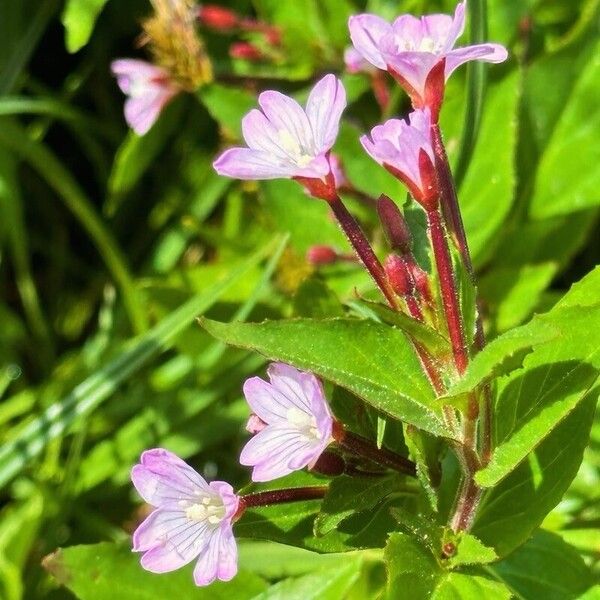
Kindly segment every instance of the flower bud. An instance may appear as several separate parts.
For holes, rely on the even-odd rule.
[[[229,55],[233,58],[254,62],[260,61],[265,57],[262,51],[254,45],[247,42],[233,42],[229,48]]]
[[[307,262],[316,266],[322,265],[331,264],[337,261],[339,257],[337,252],[332,247],[324,245],[314,245],[307,250],[306,257]]]
[[[412,281],[407,269],[406,263],[403,258],[395,254],[391,254],[385,259],[384,268],[390,284],[397,295],[402,297],[411,294],[413,289]]]
[[[198,19],[201,24],[208,28],[219,31],[228,31],[237,27],[238,27],[240,21],[238,15],[232,10],[216,5],[209,4],[200,6],[198,10]]]
[[[392,249],[397,250],[402,254],[410,254],[412,245],[412,238],[410,230],[402,214],[395,203],[387,196],[382,193],[377,202],[377,211],[386,237]]]

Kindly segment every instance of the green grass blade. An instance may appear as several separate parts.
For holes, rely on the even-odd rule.
[[[459,153],[454,173],[457,187],[460,185],[465,175],[476,144],[481,118],[485,93],[487,65],[480,61],[470,61],[467,67],[467,104],[465,114]],[[470,0],[468,6],[470,22],[469,27],[469,44],[475,44],[485,42],[487,38],[487,0]]]
[[[271,242],[229,273],[226,277],[190,300],[174,311],[148,332],[138,338],[104,367],[89,377],[75,388],[67,397],[47,408],[42,414],[30,423],[12,440],[0,448],[0,488],[17,474],[34,458],[42,452],[49,442],[62,434],[77,420],[90,414],[117,389],[119,385],[135,373],[153,357],[171,347],[176,337],[198,317],[214,304],[225,291],[249,270],[274,251],[276,245]]]
[[[145,312],[125,259],[118,245],[96,212],[92,204],[71,174],[46,146],[29,138],[23,128],[15,122],[4,118],[0,127],[0,143],[13,150],[19,157],[27,162],[39,173],[64,201],[67,207],[80,222],[91,237],[123,295],[124,304],[135,331],[140,333],[147,329]]]

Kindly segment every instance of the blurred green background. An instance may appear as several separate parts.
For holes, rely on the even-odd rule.
[[[260,357],[221,346],[192,322],[200,312],[219,320],[329,314],[354,296],[353,289],[370,290],[368,278],[353,264],[336,264],[317,271],[304,257],[312,244],[329,244],[346,253],[346,242],[321,204],[308,198],[293,181],[242,184],[218,177],[210,168],[217,151],[239,138],[239,121],[262,89],[277,89],[302,96],[322,72],[344,73],[343,52],[348,43],[347,16],[365,9],[391,18],[402,12],[452,12],[455,3],[430,0],[263,0],[231,2],[228,6],[281,28],[282,44],[260,63],[229,58],[228,49],[234,41],[264,42],[257,33],[200,31],[215,72],[215,82],[173,100],[150,133],[140,138],[127,130],[122,113],[124,99],[110,73],[109,63],[117,57],[149,57],[137,44],[141,20],[152,12],[146,0],[2,0],[0,12],[0,599],[73,597],[41,567],[42,558],[60,546],[126,539],[137,518],[139,504],[129,485],[128,472],[143,449],[162,445],[191,461],[203,474],[243,485],[249,476],[236,462],[248,410],[241,396],[242,380],[264,368]],[[524,321],[535,312],[550,307],[566,289],[600,262],[597,220],[600,197],[600,69],[598,0],[488,0],[488,39],[506,44],[512,54],[509,63],[487,70],[487,91],[482,109],[468,97],[465,69],[451,79],[442,118],[447,144],[458,173],[462,208],[479,278],[483,310],[490,337]],[[375,197],[384,190],[402,204],[405,191],[359,149],[358,135],[383,119],[365,75],[343,75],[350,101],[336,149],[356,190]],[[600,573],[600,425],[596,426],[580,475],[545,525],[571,542]],[[373,210],[350,194],[348,204],[375,241],[382,240]],[[387,116],[407,110],[406,98],[395,90]],[[417,236],[422,229],[416,211],[408,211]]]

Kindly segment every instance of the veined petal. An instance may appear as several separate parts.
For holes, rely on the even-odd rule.
[[[311,414],[311,399],[315,391],[315,385],[318,385],[318,381],[313,374],[300,371],[293,367],[284,363],[271,363],[266,371],[272,386],[285,397],[288,408],[294,406],[307,414]]]
[[[111,63],[111,71],[117,78],[117,82],[121,90],[126,94],[131,93],[131,87],[134,82],[143,81],[150,82],[157,79],[168,78],[167,74],[163,69],[145,61],[136,59],[117,59]]]
[[[396,40],[391,36],[383,39],[381,44],[382,54],[391,68],[406,80],[411,87],[420,95],[424,95],[425,84],[430,71],[440,59],[438,55],[427,52],[403,52],[399,51]]]
[[[312,128],[316,148],[321,152],[325,152],[331,149],[337,137],[342,113],[346,106],[346,93],[341,81],[330,73],[324,77],[314,86],[307,101],[306,114]]]
[[[133,550],[137,552],[145,552],[141,560],[142,567],[149,571],[156,573],[168,572],[179,568],[191,562],[202,550],[207,542],[207,534],[209,530],[204,523],[190,521],[182,511],[158,509],[149,515],[134,533],[133,542]]]
[[[221,532],[220,528],[211,532],[211,534],[199,557],[193,572],[194,582],[199,586],[206,586],[213,582],[217,579],[219,567],[219,551]]]
[[[291,404],[287,398],[270,384],[259,377],[254,377],[245,381],[243,388],[243,392],[247,402],[254,413],[264,422],[268,424],[274,424],[278,422],[286,422],[287,418],[286,413]]]
[[[424,35],[424,27],[422,19],[417,18],[409,14],[405,14],[396,18],[391,27],[396,43],[400,45],[398,51],[418,50]]]
[[[423,38],[421,41],[421,50],[425,50],[427,46],[435,53],[442,52],[448,42],[450,36],[453,35],[452,28],[454,21],[450,16],[443,14],[434,14],[421,17],[422,31]]]
[[[348,25],[352,42],[357,51],[369,62],[376,67],[383,70],[387,70],[387,65],[385,60],[382,56],[379,48],[379,44],[382,37],[392,32],[392,28],[390,24],[379,16],[368,14],[362,14],[350,17]]]
[[[446,54],[445,74],[446,79],[451,75],[454,70],[463,64],[472,60],[478,60],[493,63],[501,63],[507,59],[508,53],[505,47],[499,44],[486,43],[455,49]]]
[[[260,94],[258,100],[260,106],[267,118],[274,126],[285,148],[286,144],[290,146],[290,150],[297,150],[296,155],[314,149],[312,132],[309,121],[303,108],[292,98],[276,91],[265,91]]]
[[[222,581],[230,581],[237,573],[238,568],[237,563],[238,554],[236,541],[230,527],[225,527],[221,530],[219,549],[219,563],[218,567],[217,578]]]
[[[177,456],[166,450],[158,448],[144,452],[141,457],[141,464],[135,465],[132,470],[131,477],[134,485],[139,493],[146,502],[154,506],[160,506],[166,503],[193,497],[198,490],[209,491],[208,483],[193,469]]]
[[[223,152],[213,164],[214,169],[221,175],[242,179],[252,180],[273,179],[291,177],[295,175],[295,169],[294,165],[284,163],[268,152],[238,147],[240,148],[232,148]]]
[[[250,149],[271,153],[284,162],[293,162],[293,156],[281,146],[281,140],[277,131],[273,125],[261,111],[257,109],[252,109],[242,120],[242,131],[244,139]]]
[[[451,50],[458,39],[463,35],[465,24],[466,0],[465,2],[460,2],[456,7],[454,17],[452,21],[452,24],[448,32],[446,42],[443,48],[443,52],[446,53]]]
[[[149,131],[158,118],[163,108],[172,98],[175,94],[175,91],[169,88],[162,88],[155,86],[151,86],[142,94],[130,97],[125,101],[124,110],[125,118],[127,123],[138,135],[143,136]]]
[[[222,481],[214,481],[209,484],[210,489],[220,496],[226,511],[225,515],[225,519],[231,519],[237,512],[239,505],[239,496],[236,495],[232,487],[229,483]]]

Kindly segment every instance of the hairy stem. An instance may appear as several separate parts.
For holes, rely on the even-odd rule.
[[[381,465],[412,477],[416,477],[416,466],[414,462],[385,448],[379,448],[370,441],[358,435],[344,429],[342,423],[336,422],[334,425],[332,435],[336,442],[343,448],[358,456],[366,458]]]
[[[369,242],[357,222],[342,202],[341,198],[338,197],[329,201],[330,207],[353,248],[388,302],[391,308],[397,311],[398,307],[396,296],[389,283],[383,267],[373,250]]]
[[[299,501],[303,501],[317,499],[321,499],[326,495],[328,488],[327,484],[322,486],[314,486],[263,491],[247,494],[240,497],[240,506],[239,513],[248,508]]]

